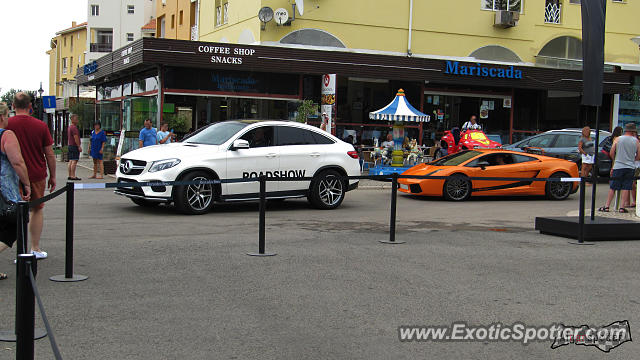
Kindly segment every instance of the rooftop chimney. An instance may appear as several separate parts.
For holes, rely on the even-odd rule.
[[[76,21],[72,21],[72,27],[75,27],[77,25]]]

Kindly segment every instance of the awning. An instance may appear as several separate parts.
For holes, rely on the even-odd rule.
[[[376,120],[396,121],[419,122],[430,122],[430,116],[420,112],[408,103],[405,97],[404,91],[403,89],[399,89],[395,99],[385,107],[377,111],[369,113],[369,118]]]

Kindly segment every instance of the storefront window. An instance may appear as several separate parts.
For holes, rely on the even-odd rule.
[[[226,107],[221,109],[227,111],[227,119],[258,119],[281,120],[295,120],[295,115],[299,102],[295,101],[278,100],[258,99],[234,98],[227,98]]]
[[[196,90],[217,92],[244,93],[257,93],[277,95],[298,95],[300,86],[300,76],[296,74],[257,73],[225,70],[213,70],[186,68],[167,68],[165,72],[165,88],[174,89]]]
[[[473,94],[432,91],[426,91],[424,102],[424,113],[431,115],[431,121],[423,126],[423,142],[427,145],[432,145],[446,131],[456,127],[460,128],[473,114],[486,133],[500,136],[502,143],[509,143],[509,129],[511,109],[511,96],[499,96],[488,94]]]
[[[135,80],[133,84],[133,94],[137,94],[154,90],[158,90],[158,81],[156,76],[152,76],[143,79]]]
[[[138,148],[138,140],[139,132],[144,126],[144,121],[149,118],[155,128],[157,121],[157,97],[153,96],[154,97],[137,97],[125,99],[123,103],[123,112],[124,116],[122,126],[125,131],[124,143],[122,144],[121,155]]]
[[[628,92],[620,95],[619,116],[618,124],[622,126],[627,123],[634,123],[640,127],[640,76],[634,76],[633,79],[632,85]]]
[[[98,118],[101,124],[101,126],[107,136],[107,141],[104,150],[104,160],[113,160],[115,156],[118,140],[120,128],[121,112],[121,101],[103,101],[97,104],[98,114]]]
[[[110,99],[122,97],[122,86],[118,84],[117,85],[113,85],[105,86],[101,88],[98,89],[102,91],[102,97],[98,96],[100,101],[101,97],[103,99]]]
[[[130,96],[132,93],[132,87],[131,83],[127,82],[123,84],[123,92],[122,90],[123,96]]]
[[[101,123],[102,128],[105,130],[120,130],[121,102],[119,101],[103,101],[99,102],[97,107],[99,112],[98,118]]]

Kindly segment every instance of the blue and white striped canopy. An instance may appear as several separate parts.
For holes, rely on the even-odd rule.
[[[393,101],[385,107],[377,111],[369,113],[369,118],[376,120],[396,121],[419,122],[430,122],[430,116],[420,112],[408,103],[405,97],[404,91],[403,89],[399,89],[398,93]]]

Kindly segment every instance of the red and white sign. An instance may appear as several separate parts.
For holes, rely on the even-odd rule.
[[[321,108],[322,114],[322,119],[325,124],[326,129],[330,129],[330,132],[335,135],[337,106],[336,101],[336,74],[325,74],[322,78],[321,94],[322,98]]]
[[[322,83],[322,87],[321,94],[324,95],[334,95],[336,92],[336,74],[326,74],[324,75],[323,76]]]

